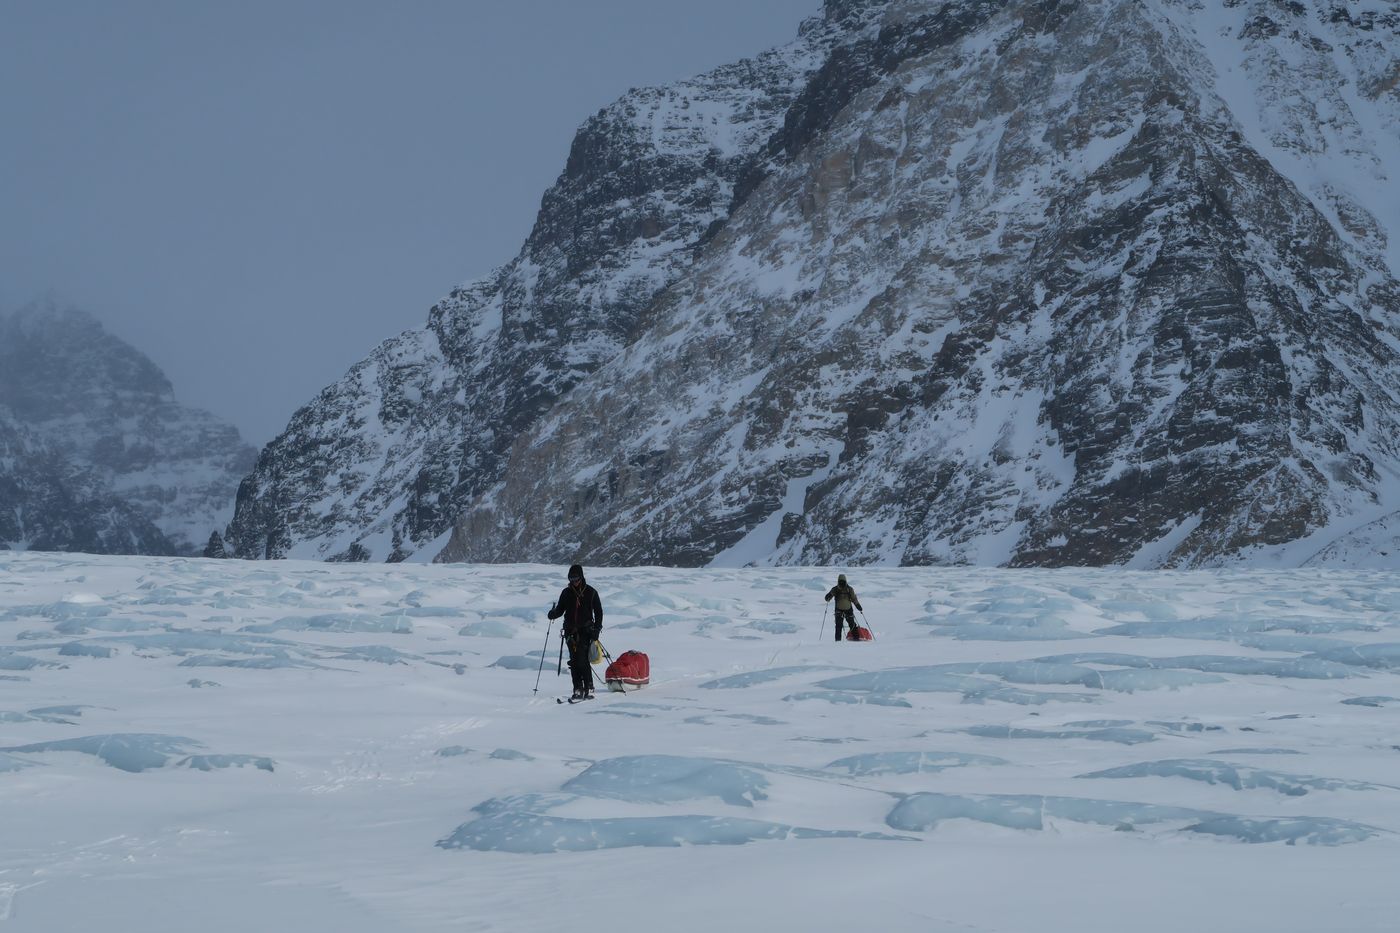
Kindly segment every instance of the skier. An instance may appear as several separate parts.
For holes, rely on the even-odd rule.
[[[585,581],[582,566],[574,564],[568,570],[568,584],[548,614],[550,620],[564,616],[562,631],[569,653],[569,664],[573,685],[572,701],[591,699],[593,695],[593,680],[589,655],[591,646],[601,633],[603,613],[599,593]]]
[[[857,627],[855,621],[853,608],[864,611],[854,590],[850,587],[844,574],[839,574],[837,583],[824,597],[825,601],[830,601],[835,597],[835,640],[840,641],[842,637],[842,623],[844,619],[849,628],[850,635],[854,637]]]

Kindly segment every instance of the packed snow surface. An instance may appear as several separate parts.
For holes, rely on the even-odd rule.
[[[0,554],[0,931],[526,931],[625,926],[660,930],[1103,931],[1393,931],[1400,906],[1400,600],[1400,580],[1388,573],[1322,571],[1172,572],[877,569],[851,571],[875,641],[837,644],[823,597],[839,569],[592,570],[605,610],[604,647],[650,655],[652,684],[576,706],[559,705],[558,632],[544,616],[564,582],[562,566],[358,565],[92,557],[31,553]]]

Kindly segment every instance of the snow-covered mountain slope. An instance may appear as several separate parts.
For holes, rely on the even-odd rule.
[[[694,251],[728,215],[740,179],[752,174],[762,149],[842,25],[813,21],[794,44],[675,85],[633,90],[580,126],[562,175],[545,195],[533,230],[517,258],[485,279],[456,289],[431,311],[428,327],[385,342],[366,360],[296,413],[286,431],[265,448],[239,493],[237,513],[226,536],[239,556],[345,557],[356,544],[377,559],[396,560],[425,548],[435,555],[461,508],[502,479],[514,439],[635,337],[642,311],[693,262]]]
[[[1399,285],[1379,258],[1354,246],[1246,140],[1175,22],[1151,4],[891,5],[870,56],[894,62],[743,204],[690,274],[658,303],[650,332],[568,397],[520,441],[506,481],[466,515],[448,557],[582,556],[599,562],[700,564],[710,561],[1200,565],[1287,544],[1396,506]]]
[[[0,520],[14,527],[0,533],[0,542],[14,546],[141,553],[194,553],[230,518],[238,481],[252,463],[256,452],[241,440],[236,429],[206,412],[178,405],[166,376],[144,354],[109,334],[91,315],[44,300],[0,319],[0,407],[9,413],[11,450],[29,452],[7,456],[4,482],[30,491],[13,503],[0,503]],[[101,535],[57,530],[90,527],[108,527]]]
[[[0,550],[74,551],[95,554],[175,554],[174,545],[143,513],[113,493],[109,481],[95,471],[77,466],[71,459],[43,444],[0,407]]]
[[[1395,260],[1397,19],[1393,4],[1109,2],[891,0],[830,5],[785,57],[783,112],[727,111],[762,124],[736,148],[728,198],[661,198],[690,236],[667,240],[666,270],[632,293],[607,276],[601,300],[594,256],[630,271],[650,240],[635,234],[635,195],[569,198],[571,179],[615,176],[617,145],[629,154],[649,110],[624,97],[628,119],[589,121],[522,257],[498,280],[458,293],[434,311],[430,329],[404,337],[302,412],[247,484],[234,525],[240,554],[326,556],[360,542],[359,557],[400,557],[459,517],[442,560],[584,560],[606,564],[899,563],[1206,565],[1238,560],[1300,564],[1338,538],[1400,509],[1400,291]],[[412,373],[413,392],[384,388],[388,372]],[[751,88],[745,68],[721,73]],[[415,532],[402,515],[431,517]],[[663,189],[688,192],[688,174]]]
[[[834,570],[590,570],[605,607],[604,645],[650,655],[652,684],[575,707],[555,705],[557,632],[543,617],[563,583],[562,566],[342,566],[313,564],[0,553],[0,927],[9,933],[104,929],[147,933],[537,931],[626,925],[667,930],[1112,933],[1390,931],[1400,906],[1393,870],[1400,852],[1396,735],[1400,722],[1400,592],[1394,575],[1332,570],[1169,572],[880,568],[851,575],[876,640],[835,644],[822,599]]]
[[[1249,144],[1323,212],[1336,232],[1353,246],[1386,261],[1392,274],[1400,274],[1400,119],[1400,4],[1383,0],[1356,0],[1310,4],[1244,0],[1220,4],[1189,0],[1157,0],[1169,20],[1204,60],[1200,66],[1214,92],[1225,101]]]

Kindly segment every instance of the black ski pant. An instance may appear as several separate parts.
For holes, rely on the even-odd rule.
[[[850,608],[846,609],[837,608],[835,611],[835,640],[840,641],[842,638],[843,620],[846,624],[850,632],[854,633],[856,629],[856,625],[854,615],[854,610]]]
[[[569,664],[574,692],[592,692],[593,688],[592,668],[589,657],[592,640],[587,638],[574,635],[570,635],[565,637],[569,653]]]

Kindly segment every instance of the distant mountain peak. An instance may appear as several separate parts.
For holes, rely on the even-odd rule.
[[[178,405],[168,378],[147,356],[106,331],[96,317],[49,294],[0,319],[0,405],[9,416],[11,443],[18,451],[22,436],[26,457],[10,462],[6,478],[12,491],[8,502],[0,497],[0,519],[10,518],[11,547],[23,538],[30,546],[54,549],[100,548],[120,553],[195,553],[212,531],[228,521],[239,476],[252,464],[255,452],[239,438],[237,430],[209,414]],[[107,528],[66,535],[63,529],[96,528]],[[23,475],[47,468],[54,476]],[[106,513],[116,525],[104,526]],[[56,470],[41,465],[58,463]]]

